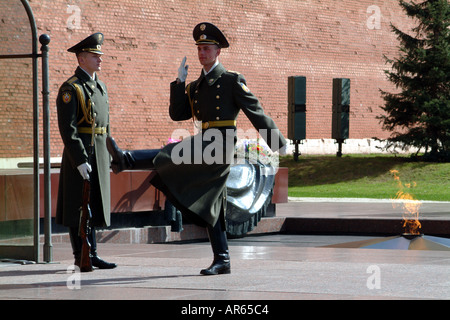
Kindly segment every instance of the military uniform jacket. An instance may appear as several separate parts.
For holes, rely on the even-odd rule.
[[[97,78],[94,80],[78,66],[74,75],[61,85],[57,98],[58,126],[64,145],[60,174],[56,218],[57,223],[70,227],[75,227],[79,225],[79,210],[82,203],[82,193],[83,179],[78,171],[77,166],[88,161],[88,153],[92,135],[92,128],[90,122],[95,115],[95,129],[93,154],[89,161],[93,170],[90,174],[91,185],[90,206],[93,217],[91,226],[110,226],[110,158],[106,146],[106,138],[109,133],[109,105],[106,85]],[[82,109],[79,96],[83,98],[86,107]]]
[[[274,129],[275,135],[268,134],[266,141],[271,148],[275,151],[287,143],[272,119],[265,114],[258,100],[247,87],[244,76],[235,72],[227,71],[220,62],[212,71],[205,76],[202,71],[201,76],[185,88],[185,83],[171,83],[169,112],[172,119],[176,121],[189,120],[193,113],[197,119],[204,122],[211,121],[236,120],[238,114],[241,109],[257,130],[266,129]],[[172,156],[174,152],[177,156],[181,144],[191,144],[191,157],[199,156],[195,140],[197,136],[192,136],[177,144],[169,144],[155,157],[154,164],[163,185],[162,189],[178,209],[184,213],[194,214],[207,224],[214,225],[225,208],[226,200],[226,182],[230,168],[230,161],[224,161],[220,163],[207,163],[203,157],[201,164],[192,159],[191,163],[174,164]],[[234,154],[235,134],[235,126],[228,127],[212,128],[223,133],[222,148],[225,159],[232,159]],[[213,143],[217,142],[202,138],[201,152],[209,152]],[[211,128],[201,131],[204,137]],[[225,143],[230,143],[230,131],[232,132],[231,147]]]

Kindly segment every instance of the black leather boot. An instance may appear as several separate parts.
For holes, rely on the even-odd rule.
[[[114,263],[110,263],[103,260],[97,255],[96,241],[95,230],[91,227],[91,231],[88,237],[89,242],[91,245],[90,257],[91,257],[92,266],[101,269],[112,269],[118,266]],[[82,244],[82,241],[78,234],[78,227],[71,227],[69,230],[69,234],[74,256],[75,260],[74,265],[80,268]]]
[[[91,245],[91,249],[90,254],[91,258],[92,266],[101,269],[112,269],[117,267],[118,266],[114,263],[107,262],[101,259],[97,254],[97,247],[95,229],[91,226],[91,231],[89,235],[89,241]]]
[[[226,231],[222,230],[220,221],[218,221],[214,227],[210,226],[207,227],[207,230],[213,252],[214,256],[214,259],[211,265],[206,269],[201,270],[201,275],[207,275],[230,274],[231,272],[230,259],[227,240]]]
[[[153,160],[158,153],[159,153],[160,149],[135,150],[133,151],[121,150],[117,145],[113,137],[107,137],[106,144],[108,151],[112,157],[111,167],[114,173],[118,173],[124,170],[145,170],[154,169]]]
[[[74,265],[78,267],[80,267],[82,243],[81,239],[78,234],[78,227],[70,227],[69,230],[69,235],[71,243],[73,253],[75,261],[74,260]]]

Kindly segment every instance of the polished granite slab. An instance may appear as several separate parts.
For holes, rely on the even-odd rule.
[[[118,244],[106,243],[99,245],[99,254],[106,260],[115,262],[120,266],[111,270],[96,270],[90,273],[73,273],[70,245],[63,243],[55,244],[54,251],[55,263],[22,265],[18,264],[7,264],[0,267],[0,299],[106,299],[158,300],[162,299],[189,300],[241,300],[366,299],[450,299],[450,252],[426,250],[391,250],[348,248],[325,248],[324,246],[348,242],[368,240],[372,237],[337,236],[290,235],[275,234],[230,240],[230,249],[232,260],[232,273],[228,275],[212,276],[208,277],[199,275],[199,271],[210,264],[212,257],[209,242],[174,244]]]

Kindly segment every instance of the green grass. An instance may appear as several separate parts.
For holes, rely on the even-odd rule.
[[[450,163],[438,163],[415,161],[408,157],[385,155],[345,155],[340,158],[333,156],[307,156],[301,155],[296,163],[291,156],[280,158],[280,167],[289,167],[289,196],[296,197],[310,197],[363,198],[386,199],[394,198],[400,187],[390,170],[396,170],[403,186],[402,191],[409,193],[419,200],[450,201]],[[415,181],[415,187],[406,187],[407,183],[413,184]]]

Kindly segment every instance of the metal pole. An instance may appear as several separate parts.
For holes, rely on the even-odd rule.
[[[298,143],[299,145],[299,140],[294,140],[295,147],[294,156],[294,161],[298,162],[296,161],[298,161],[299,154],[300,156],[299,148]]]
[[[39,226],[40,214],[39,171],[39,104],[38,71],[37,58],[38,60],[37,45],[37,29],[33,13],[27,0],[21,0],[22,3],[27,13],[30,24],[32,36],[32,59],[33,81],[33,155],[34,191],[34,234],[33,238],[34,246],[34,260],[39,263],[39,241],[40,233]]]
[[[50,182],[51,176],[50,167],[50,127],[49,104],[49,77],[48,52],[49,50],[48,45],[50,41],[50,37],[46,34],[42,34],[39,38],[39,42],[42,44],[41,49],[42,55],[42,90],[43,112],[44,158],[44,206],[45,210],[44,215],[44,232],[45,236],[44,251],[44,262],[52,262],[53,259],[52,254],[51,229],[51,186]]]
[[[338,139],[336,140],[338,144],[338,146],[337,157],[342,157],[342,144],[344,141],[344,139]]]

